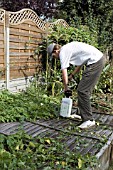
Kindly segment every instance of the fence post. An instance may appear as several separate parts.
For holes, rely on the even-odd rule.
[[[9,12],[7,11],[5,11],[5,48],[4,46],[5,52],[5,60],[6,74],[6,89],[9,89],[10,73],[10,68],[9,53]]]

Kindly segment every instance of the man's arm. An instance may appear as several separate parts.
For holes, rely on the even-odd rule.
[[[77,66],[73,72],[72,74],[74,75],[75,74],[79,72],[82,66]]]
[[[72,79],[75,74],[79,72],[82,66],[77,66],[74,70],[70,75],[68,78],[70,81]]]
[[[64,88],[65,91],[68,90],[68,79],[71,79],[73,78],[74,74],[78,73],[80,70],[82,66],[77,66],[70,76],[68,77],[70,78],[68,78],[67,69],[63,69],[62,72],[62,76]]]
[[[65,91],[68,90],[68,80],[67,69],[62,69],[62,76],[64,88]]]

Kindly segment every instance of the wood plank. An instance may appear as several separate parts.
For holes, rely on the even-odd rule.
[[[32,47],[31,44],[26,47],[26,46],[22,44],[21,45],[17,44],[19,45],[13,44],[15,45],[10,45],[9,49],[10,47],[10,49],[21,50],[26,50],[24,51],[29,50],[31,50],[36,49],[37,45],[38,44],[32,44]]]
[[[27,32],[15,31],[10,31],[11,38],[12,37],[14,36],[12,35],[19,37],[27,37],[31,38],[40,39],[42,38],[42,33],[38,32],[40,33],[36,33],[36,35],[32,34],[29,32],[25,33]]]
[[[35,25],[31,25],[28,23],[24,24],[26,23],[21,23],[23,24],[15,25],[11,25],[10,28],[16,28],[20,30],[29,31],[37,32],[38,34],[38,32],[43,33],[45,32],[39,28],[37,28],[39,27]]]
[[[29,41],[29,37],[27,37],[27,39],[13,38],[11,36],[9,40],[11,44],[11,42],[15,43],[24,43],[26,45],[27,42],[29,46],[29,44],[37,44],[39,44],[37,43],[42,42],[42,39],[37,39],[33,41]],[[22,44],[20,44],[20,45],[21,45]]]
[[[41,130],[34,133],[35,134],[31,134],[33,138],[34,137],[35,137],[41,134],[41,137],[44,136],[42,137],[46,136],[47,133],[49,129],[47,128],[42,128]],[[45,133],[44,134],[44,132],[45,132]]]
[[[18,122],[15,122],[11,123],[5,123],[4,126],[2,122],[1,126],[3,127],[0,127],[0,132],[5,133],[9,132],[13,129],[14,131],[14,128],[19,127],[20,123]]]

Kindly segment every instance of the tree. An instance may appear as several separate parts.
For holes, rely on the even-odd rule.
[[[57,7],[56,5],[58,0],[17,0],[19,1],[15,0],[1,0],[1,6],[3,9],[15,12],[20,10],[24,8],[29,8],[35,11],[39,17],[42,17],[44,19],[51,18],[55,15],[56,15],[57,12],[56,7]]]
[[[108,0],[110,1],[104,0],[82,0],[63,0],[63,1],[59,6],[60,13],[59,17],[61,17],[64,19],[72,26],[78,27],[80,24],[89,26],[89,28],[94,30],[98,32],[98,43],[101,45],[109,45],[113,43],[112,37],[113,35],[113,0]]]
[[[67,23],[71,26],[75,27],[79,27],[79,25],[84,25],[88,26],[91,30],[96,31],[98,35],[98,42],[103,49],[105,49],[107,45],[108,46],[112,46],[113,42],[112,38],[113,34],[113,0],[94,0],[69,0],[22,0],[17,0],[19,1],[13,0],[1,0],[1,7],[5,9],[5,10],[16,11],[20,10],[24,8],[29,8],[35,11],[39,17],[40,17],[44,20],[48,19],[52,19],[57,18],[55,19],[61,18],[67,21]]]

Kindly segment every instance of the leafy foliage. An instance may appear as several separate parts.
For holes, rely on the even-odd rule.
[[[13,0],[1,0],[1,7],[7,10],[12,11],[17,11],[24,8],[29,8],[35,11],[39,17],[40,17],[45,20],[48,19],[50,20],[55,18],[57,19],[61,18],[67,21],[68,24],[73,27],[79,28],[80,25],[85,25],[89,27],[89,29],[94,30],[98,33],[98,42],[101,48],[101,49],[105,51],[108,47],[113,45],[112,34],[113,36],[113,24],[112,20],[113,16],[113,0],[109,1],[101,0],[100,1],[96,0],[97,1],[89,0],[79,0],[81,1],[75,0],[69,0],[71,1],[65,0],[62,1],[58,0],[22,0],[24,1],[18,0],[19,1]]]
[[[29,120],[35,120],[42,117],[48,119],[46,118],[51,118],[55,116],[58,116],[59,112],[59,107],[60,101],[56,98],[51,97],[47,96],[45,91],[41,92],[40,94],[39,89],[40,88],[38,85],[38,89],[34,88],[28,89],[25,93],[17,94],[16,95],[12,94],[7,91],[4,91],[0,93],[0,101],[1,99],[0,108],[0,113],[1,111],[0,118],[0,122],[9,122]],[[42,89],[40,90],[42,91]]]
[[[22,169],[34,169],[32,170],[39,169],[44,170],[49,169],[47,170],[60,169],[69,169],[84,170],[89,166],[94,168],[97,162],[95,157],[94,156],[90,157],[88,154],[83,157],[80,155],[73,152],[70,152],[60,140],[62,137],[55,139],[44,137],[45,138],[35,137],[34,139],[30,136],[27,135],[20,131],[17,134],[9,136],[5,136],[0,134],[0,167],[5,170],[5,169],[9,169],[13,170],[18,169],[24,170]]]
[[[93,29],[98,32],[98,40],[99,44],[104,51],[110,44],[112,44],[113,26],[112,17],[113,19],[113,0],[109,1],[102,0],[98,1],[88,0],[83,1],[81,0],[80,1],[76,0],[72,0],[68,1],[69,0],[64,0],[59,7],[60,13],[60,17],[64,18],[71,26],[80,28],[79,27],[80,24],[89,26],[90,29]]]
[[[94,46],[98,47],[97,32],[94,30],[90,30],[88,26],[82,25],[80,25],[79,28],[70,27],[66,28],[62,26],[56,26],[52,29],[54,30],[51,30],[51,34],[48,34],[47,40],[48,38],[48,43],[53,42],[60,43],[58,44],[63,45],[72,41],[79,41],[87,43]]]
[[[98,85],[98,89],[102,90],[101,91],[101,92],[108,93],[113,93],[113,78],[112,80],[113,74],[113,66],[110,66],[110,64],[107,64],[103,70],[102,74],[100,78],[100,81]]]

